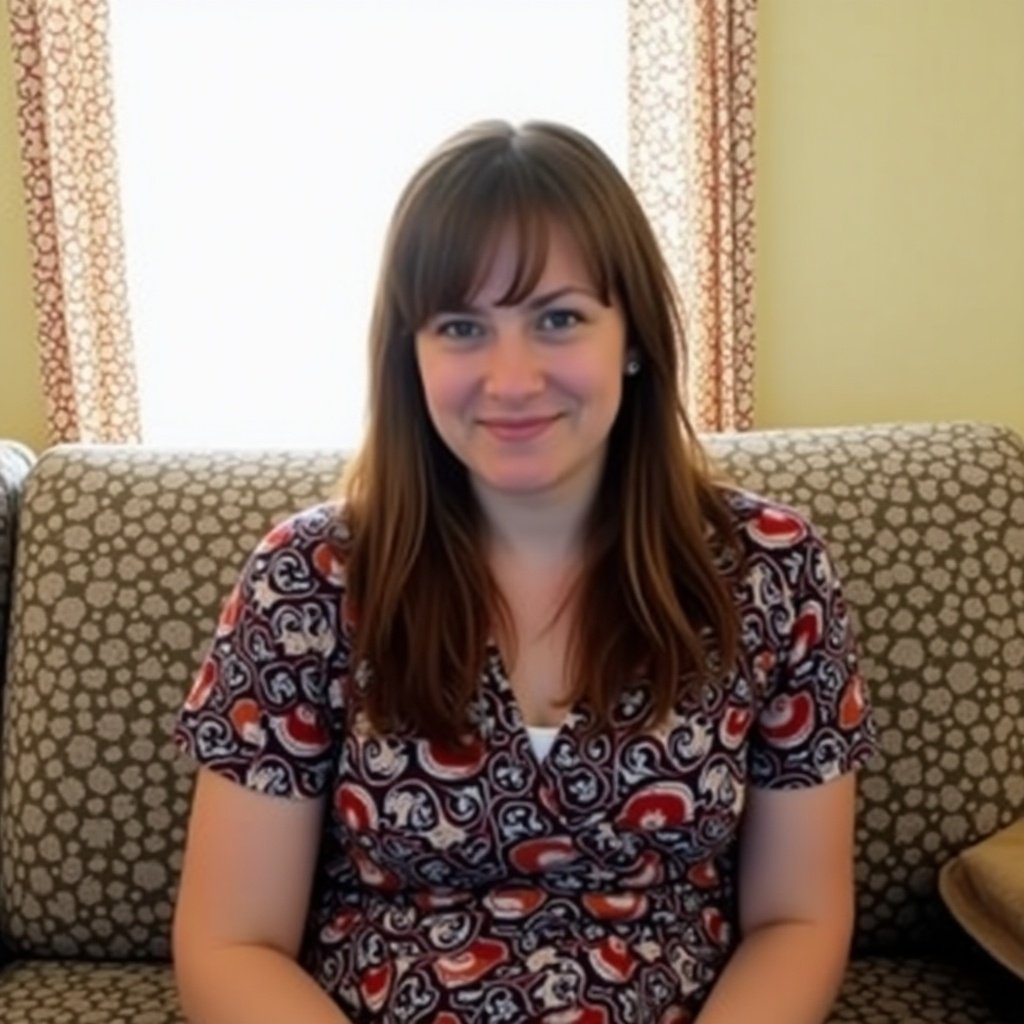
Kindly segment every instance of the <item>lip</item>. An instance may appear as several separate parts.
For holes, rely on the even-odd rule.
[[[541,435],[561,417],[556,416],[521,418],[523,419],[490,419],[478,421],[494,436],[503,441],[526,441],[531,440]]]

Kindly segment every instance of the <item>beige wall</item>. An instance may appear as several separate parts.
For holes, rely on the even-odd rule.
[[[31,290],[30,265],[15,120],[15,98],[7,12],[5,7],[0,13],[0,436],[19,440],[38,450],[44,446],[46,434],[35,337],[36,323]]]
[[[1024,434],[1024,2],[1020,0],[762,0],[759,9],[757,180],[756,423],[764,427],[913,419],[975,418],[1007,423]]]
[[[1006,422],[1024,433],[1024,81],[1024,0],[762,0],[759,10],[757,238],[757,426],[765,427],[910,419],[975,418]],[[0,19],[0,435],[43,445],[44,426],[15,128],[12,66],[6,17]]]

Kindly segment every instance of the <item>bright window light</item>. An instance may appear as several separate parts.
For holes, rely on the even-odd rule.
[[[145,442],[189,446],[353,447],[360,439],[364,417],[366,332],[384,229],[399,191],[420,161],[441,139],[475,119],[499,117],[515,122],[535,118],[568,122],[592,136],[625,171],[627,138],[627,0],[112,0],[112,56],[130,307],[139,372]]]

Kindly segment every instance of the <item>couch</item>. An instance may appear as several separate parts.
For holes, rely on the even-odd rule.
[[[170,1024],[181,1021],[168,962],[170,925],[194,770],[170,745],[171,726],[224,599],[249,551],[274,521],[333,492],[341,460],[337,452],[167,451],[125,447],[57,446],[33,462],[18,446],[0,445],[0,622],[7,622],[0,771],[0,1018],[4,1024]],[[1009,430],[981,424],[957,423],[775,431],[708,437],[709,446],[736,481],[807,511],[823,533],[844,578],[880,730],[880,751],[861,775],[857,837],[858,917],[853,960],[830,1024],[1007,1024],[1024,1021],[1024,983],[986,958],[956,926],[937,895],[936,870],[959,851],[1024,816],[1024,442]]]

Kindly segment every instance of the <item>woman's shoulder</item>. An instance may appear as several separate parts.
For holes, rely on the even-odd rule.
[[[746,595],[755,594],[760,602],[770,598],[791,603],[814,601],[829,603],[841,592],[840,575],[825,538],[805,512],[770,497],[744,490],[734,488],[726,492],[725,498],[732,512],[736,532],[743,554],[743,568],[736,578]]]
[[[333,592],[344,589],[346,555],[349,545],[350,533],[344,507],[340,501],[326,501],[301,509],[275,524],[262,537],[252,551],[242,576],[243,588],[255,588],[265,597],[271,589],[281,598],[310,596],[312,590]]]
[[[341,501],[324,501],[293,513],[273,526],[261,539],[257,548],[257,553],[267,553],[284,548],[303,549],[323,543],[331,544],[341,550],[347,546],[350,536],[344,505]]]
[[[735,531],[748,554],[762,552],[769,554],[790,551],[808,546],[819,546],[822,542],[808,515],[795,508],[770,497],[740,488],[722,487],[722,496],[731,514]]]

